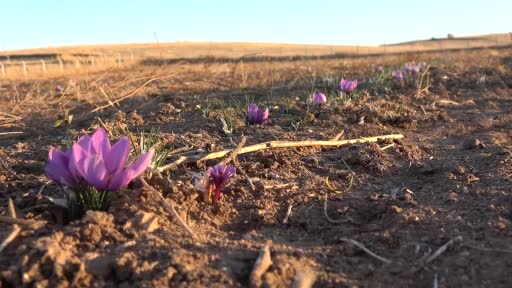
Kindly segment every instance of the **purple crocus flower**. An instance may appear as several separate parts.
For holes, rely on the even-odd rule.
[[[420,67],[416,65],[413,63],[406,63],[404,66],[404,71],[407,73],[415,74],[419,73]]]
[[[358,81],[356,80],[351,81],[342,78],[340,82],[340,89],[344,92],[348,94],[352,93],[356,88],[358,83]]]
[[[327,98],[325,94],[319,91],[317,91],[313,94],[312,99],[312,101],[314,105],[321,105],[326,103],[327,102]]]
[[[213,200],[213,204],[216,204],[219,200],[222,187],[227,180],[236,176],[236,170],[233,166],[227,165],[226,166],[222,165],[217,165],[209,168],[208,171],[209,176],[212,180],[215,186],[215,194]]]
[[[404,77],[403,72],[399,70],[398,71],[394,71],[392,74],[393,79],[400,81],[402,81]]]
[[[381,65],[376,65],[374,68],[374,72],[380,73],[383,72],[383,66]]]
[[[126,186],[134,179],[140,176],[146,169],[149,165],[154,154],[154,149],[152,148],[146,153],[141,154],[134,162],[126,166],[131,149],[129,141],[127,137],[123,137],[112,147],[107,135],[103,129],[99,128],[92,136],[84,135],[74,144],[70,150],[64,152],[52,147],[49,154],[49,159],[46,169],[47,175],[53,180],[60,184],[72,187],[81,182],[87,186],[93,187],[99,190],[117,190]]]
[[[55,90],[56,93],[62,93],[63,90],[61,86],[60,85],[56,85],[54,90]]]
[[[257,124],[261,124],[267,119],[269,115],[269,111],[267,107],[265,110],[259,108],[257,104],[250,104],[248,107],[247,117],[247,121],[250,125]]]

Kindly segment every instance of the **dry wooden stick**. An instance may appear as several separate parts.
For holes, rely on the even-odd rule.
[[[351,239],[345,238],[340,238],[340,240],[345,242],[350,243],[356,246],[365,252],[369,255],[380,261],[386,263],[384,264],[388,264],[392,263],[392,260],[382,257],[374,253],[367,248],[361,243]]]
[[[452,239],[451,239],[446,243],[440,247],[429,257],[425,260],[425,264],[427,264],[431,262],[437,258],[443,253],[447,250],[448,247],[456,241],[462,241],[462,236],[459,236]]]
[[[236,157],[240,152],[245,144],[247,140],[247,137],[245,136],[244,135],[241,139],[241,140],[237,147],[233,150],[229,151],[230,154],[224,159],[218,163],[216,164],[219,165],[225,165],[236,158]],[[216,157],[219,158],[221,157]]]
[[[4,112],[0,112],[0,115],[6,116],[12,118],[19,120],[23,119],[22,117],[10,114]]]
[[[287,210],[286,214],[282,222],[282,224],[287,224],[292,211],[293,204],[289,204]]]
[[[0,132],[0,136],[9,135],[16,135],[21,134],[24,132],[20,132],[16,131],[17,132]]]
[[[177,220],[180,226],[185,229],[188,234],[193,238],[197,238],[195,234],[188,226],[179,215],[172,204],[169,204],[166,200],[161,194],[161,193],[148,184],[141,176],[140,178],[139,178],[144,187],[148,189],[154,193],[164,206],[168,212],[170,212]]]
[[[243,154],[263,150],[277,148],[292,148],[299,147],[322,146],[338,146],[357,143],[375,142],[381,139],[400,139],[404,137],[402,134],[392,134],[390,135],[386,135],[353,139],[333,141],[327,140],[317,140],[295,141],[271,141],[248,146],[241,148],[237,154]],[[175,168],[180,165],[185,163],[205,161],[224,157],[233,150],[222,150],[224,151],[215,152],[208,154],[202,154],[189,157],[184,156],[173,162],[157,168],[160,172]]]
[[[261,285],[261,277],[268,269],[273,263],[272,262],[269,247],[269,245],[265,245],[260,251],[260,253],[255,263],[252,271],[250,275],[250,283],[251,287],[260,287]]]
[[[12,242],[18,235],[21,231],[21,227],[16,224],[13,225],[13,229],[11,232],[6,238],[0,245],[0,253],[6,248],[8,244]],[[13,198],[9,198],[8,201],[8,211],[10,215],[11,218],[16,219],[16,213],[12,199]]]
[[[29,229],[37,229],[47,224],[45,221],[34,221],[23,219],[18,218],[14,218],[7,216],[0,216],[0,222],[4,222],[4,223],[16,225]]]

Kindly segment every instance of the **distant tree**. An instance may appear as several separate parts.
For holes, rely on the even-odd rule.
[[[453,34],[449,33],[447,35],[448,40],[449,39],[454,39],[455,37]]]

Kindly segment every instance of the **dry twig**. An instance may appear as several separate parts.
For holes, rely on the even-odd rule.
[[[452,239],[451,239],[446,243],[440,247],[429,257],[425,260],[425,264],[427,264],[431,262],[437,258],[443,253],[447,250],[448,247],[456,241],[462,241],[462,236],[459,236]]]
[[[375,142],[381,139],[400,139],[404,137],[402,134],[392,134],[390,135],[386,135],[353,139],[333,141],[327,140],[319,140],[293,141],[271,141],[248,146],[242,148],[235,154],[242,154],[254,152],[262,150],[277,148],[292,148],[299,147],[322,146],[338,146],[357,143]],[[201,154],[188,157],[184,156],[173,162],[157,168],[162,172],[176,167],[182,164],[193,162],[198,162],[220,158],[221,158],[233,151],[234,150],[225,150],[206,154]]]
[[[382,257],[374,253],[367,248],[361,243],[351,239],[345,238],[340,238],[340,240],[345,242],[353,244],[355,246],[356,246],[365,252],[369,255],[382,262],[386,264],[388,264],[392,263],[392,260]]]
[[[181,227],[185,229],[188,234],[193,238],[197,238],[195,234],[182,219],[177,212],[172,204],[168,203],[165,198],[161,195],[161,193],[148,184],[141,176],[140,178],[139,178],[144,187],[148,189],[154,193],[164,206],[168,212],[169,212],[175,217]]]
[[[282,222],[282,224],[287,224],[292,211],[293,204],[289,204],[287,210],[286,214]]]

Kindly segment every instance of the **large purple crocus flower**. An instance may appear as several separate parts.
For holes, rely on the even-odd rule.
[[[265,110],[259,108],[257,104],[250,104],[248,107],[247,118],[247,122],[251,125],[257,124],[261,124],[265,121],[266,121],[269,115],[269,111],[266,107]]]
[[[313,94],[312,99],[312,101],[314,105],[322,105],[326,103],[327,102],[327,98],[325,94],[319,91],[317,91]]]
[[[348,94],[352,93],[356,88],[358,84],[358,81],[356,80],[351,81],[346,79],[342,78],[340,82],[340,89],[344,92]]]
[[[216,204],[219,200],[222,187],[227,180],[236,176],[236,170],[233,166],[227,165],[226,166],[222,165],[217,165],[213,167],[210,167],[208,170],[209,177],[212,179],[215,186],[215,193],[213,201],[213,204]]]
[[[149,165],[154,154],[154,149],[152,148],[146,153],[141,154],[134,162],[126,166],[131,149],[129,141],[127,137],[123,137],[112,147],[107,135],[103,129],[99,128],[92,136],[84,135],[73,146],[70,150],[64,152],[52,147],[49,154],[49,159],[46,169],[47,175],[53,180],[60,184],[72,187],[81,182],[87,186],[93,187],[99,190],[117,190],[126,186],[133,180],[141,175]]]

